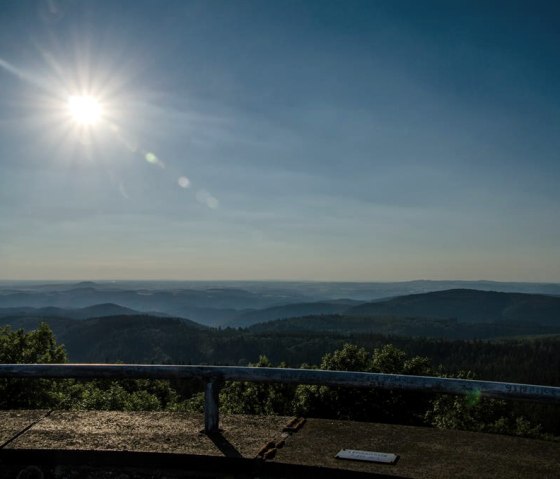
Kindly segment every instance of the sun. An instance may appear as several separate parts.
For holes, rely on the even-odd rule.
[[[103,110],[100,101],[94,97],[86,95],[75,95],[69,97],[67,103],[68,112],[73,121],[78,124],[84,126],[92,126],[99,122],[103,115]]]

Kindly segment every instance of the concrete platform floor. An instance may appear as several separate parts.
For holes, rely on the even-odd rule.
[[[202,433],[203,414],[158,412],[144,412],[0,411],[0,478],[16,477],[21,468],[33,464],[39,465],[48,477],[118,477],[120,473],[123,478],[206,477],[388,477],[427,478],[560,478],[560,443],[485,434],[380,424],[310,419],[296,432],[286,433],[282,430],[292,418],[268,416],[223,416],[221,423],[222,433],[212,438]],[[400,457],[395,466],[335,459],[335,454],[342,448],[394,453]],[[123,462],[117,469],[109,467],[107,461]],[[88,458],[88,465],[80,466]]]

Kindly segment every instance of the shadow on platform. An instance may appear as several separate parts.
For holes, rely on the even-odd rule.
[[[301,428],[286,428],[294,421],[290,417],[227,415],[222,416],[220,433],[212,436],[201,433],[204,417],[198,413],[156,412],[57,411],[0,411],[0,479],[15,478],[24,467],[34,465],[43,469],[45,479],[57,478],[103,479],[117,477],[116,471],[129,479],[196,477],[251,477],[392,478],[441,479],[456,477],[472,479],[484,478],[555,479],[560,477],[560,443],[499,435],[418,427],[309,418]],[[400,459],[395,465],[337,459],[336,455],[342,449],[347,449],[396,454]]]
[[[47,450],[28,449],[5,449],[0,451],[0,479],[15,478],[19,472],[32,465],[41,470],[45,478],[72,477],[89,478],[116,476],[123,473],[125,477],[143,479],[164,476],[169,478],[196,477],[201,473],[204,477],[251,478],[310,478],[339,479],[343,478],[356,479],[408,479],[400,476],[336,469],[318,466],[310,466],[278,463],[240,457],[221,457],[179,454],[120,451]]]

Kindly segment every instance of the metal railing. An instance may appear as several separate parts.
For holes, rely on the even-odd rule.
[[[205,425],[205,432],[211,434],[219,432],[219,392],[225,381],[242,381],[264,383],[303,384],[311,384],[327,386],[402,390],[463,395],[474,395],[491,398],[554,403],[560,403],[560,387],[436,377],[357,372],[281,368],[237,367],[221,366],[102,364],[0,364],[0,378],[62,378],[85,379],[198,379],[206,380],[204,405]]]

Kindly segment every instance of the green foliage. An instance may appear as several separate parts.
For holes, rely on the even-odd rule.
[[[265,384],[245,382],[230,382],[222,391],[220,397],[222,410],[227,413],[297,415],[344,419],[365,420],[404,421],[408,423],[420,423],[428,403],[423,395],[359,389],[335,388],[313,385],[302,385],[296,386],[277,384]],[[409,358],[404,352],[390,344],[375,350],[371,355],[366,349],[350,344],[344,344],[342,348],[324,355],[319,368],[327,370],[378,372],[408,374],[426,374],[430,372],[428,359],[419,357]],[[271,367],[273,363],[265,356],[261,356],[255,367]]]
[[[223,413],[298,415],[329,418],[430,425],[435,427],[542,437],[542,428],[526,418],[525,411],[540,410],[543,417],[554,417],[554,411],[523,406],[483,398],[474,393],[465,397],[445,395],[435,397],[420,393],[364,389],[333,388],[311,385],[264,384],[247,382],[233,382],[226,384],[220,395]],[[45,408],[113,410],[163,410],[200,411],[204,408],[200,381],[184,381],[175,383],[154,380],[90,381],[58,380],[0,379],[0,409]],[[358,344],[345,343],[322,356],[319,367],[326,370],[353,371],[394,374],[449,376],[442,367],[434,371],[427,357],[409,354],[395,344],[383,344],[371,350]],[[57,344],[53,333],[46,324],[41,324],[36,330],[28,332],[0,327],[0,363],[65,363],[67,357],[63,346]],[[478,342],[469,343],[461,342],[450,343],[426,340],[406,343],[396,337],[394,342],[416,346],[416,350],[431,351],[431,356],[451,354],[448,350],[450,344],[455,346],[452,353],[463,359],[470,352],[477,351],[483,359],[481,364],[493,363],[496,368],[513,365],[509,356],[502,357],[502,366],[493,356],[503,345]],[[523,350],[556,360],[558,340],[554,339],[519,343]],[[292,339],[291,349],[284,349],[283,355],[305,355],[322,342],[320,338],[309,338],[299,352]],[[271,336],[267,345],[276,355],[282,354],[274,348],[283,348],[284,344]],[[273,365],[267,356],[261,355],[255,367],[269,367]],[[469,371],[450,376],[473,380],[475,374]],[[224,337],[230,341],[236,336],[231,330]],[[533,370],[532,374],[542,374],[540,370]],[[219,350],[219,341],[213,346]],[[278,367],[287,367],[284,362]]]
[[[249,382],[229,382],[221,392],[220,396],[221,408],[225,413],[242,414],[291,415],[293,409],[292,405],[295,390],[295,386],[283,384],[265,384]],[[261,356],[256,364],[252,365],[256,367],[272,367],[272,365],[266,356]],[[277,367],[285,367],[285,364],[281,364]]]
[[[21,330],[12,331],[9,327],[0,328],[0,363],[18,364],[23,363],[65,363],[67,358],[63,347],[58,345],[48,325],[42,323],[36,330],[28,332]],[[38,379],[0,379],[0,409],[27,408],[46,408],[55,407],[65,395],[69,381]]]
[[[524,417],[516,415],[509,404],[503,401],[484,399],[475,393],[465,397],[443,395],[434,399],[432,395],[420,393],[364,389],[334,388],[315,385],[301,385],[294,388],[284,385],[271,385],[254,383],[234,382],[227,385],[221,393],[222,411],[230,413],[295,415],[352,420],[387,422],[406,424],[431,425],[436,427],[544,438],[540,426],[536,426]],[[410,357],[403,351],[391,344],[375,349],[371,354],[363,347],[348,343],[333,352],[324,355],[319,368],[324,370],[357,371],[392,374],[421,375],[443,375],[442,371],[434,371],[427,358],[418,356]],[[265,356],[261,356],[258,363],[253,366],[270,368],[273,364]],[[474,379],[473,372],[465,372],[455,376],[466,379]],[[202,406],[202,395],[198,404]]]
[[[66,363],[67,357],[63,346],[57,345],[53,334],[49,327],[46,323],[41,323],[39,327],[34,331],[26,332],[22,330],[13,331],[8,327],[4,327],[0,328],[0,363],[22,364],[29,363]]]
[[[533,424],[523,416],[516,416],[510,404],[504,401],[484,398],[476,391],[466,396],[441,395],[432,401],[432,407],[427,410],[425,417],[428,424],[441,429],[453,429],[513,435],[538,438],[544,438],[541,426]],[[459,372],[455,377],[466,379],[475,379],[475,373],[469,372]]]
[[[72,380],[25,379],[0,379],[0,409],[38,408],[84,409],[107,410],[149,410],[180,409],[184,407],[180,398],[168,381],[144,380],[131,380],[115,381],[101,380],[85,382],[79,382]],[[37,330],[26,332],[20,330],[12,331],[9,327],[0,328],[0,363],[64,363],[67,359],[64,347],[57,344],[53,334],[48,325],[42,323]]]
[[[126,411],[143,410],[147,411],[162,410],[179,410],[182,406],[182,402],[176,392],[170,385],[168,381],[158,380],[123,380],[117,381],[98,380],[81,383],[75,383],[69,391],[63,406],[70,409],[81,410],[121,410]]]
[[[79,392],[78,401],[74,403],[73,408],[77,409],[110,410],[122,410],[126,411],[141,410],[157,410],[162,408],[157,397],[144,390],[129,392],[121,385],[113,382],[108,388],[99,388],[96,384],[90,383],[86,383],[81,387]]]
[[[323,358],[321,364],[321,369],[328,370],[351,371],[370,371],[371,367],[371,358],[369,354],[365,349],[352,344],[345,343],[342,348],[331,353],[327,353]]]
[[[295,411],[299,414],[340,419],[349,419],[365,421],[400,422],[411,424],[420,424],[428,400],[421,394],[368,389],[336,388],[303,385],[297,388],[295,403]],[[386,345],[369,353],[363,348],[350,344],[345,344],[342,348],[323,357],[320,369],[398,374],[426,374],[430,373],[429,364],[426,358],[417,357],[409,359],[405,353],[392,345]]]

